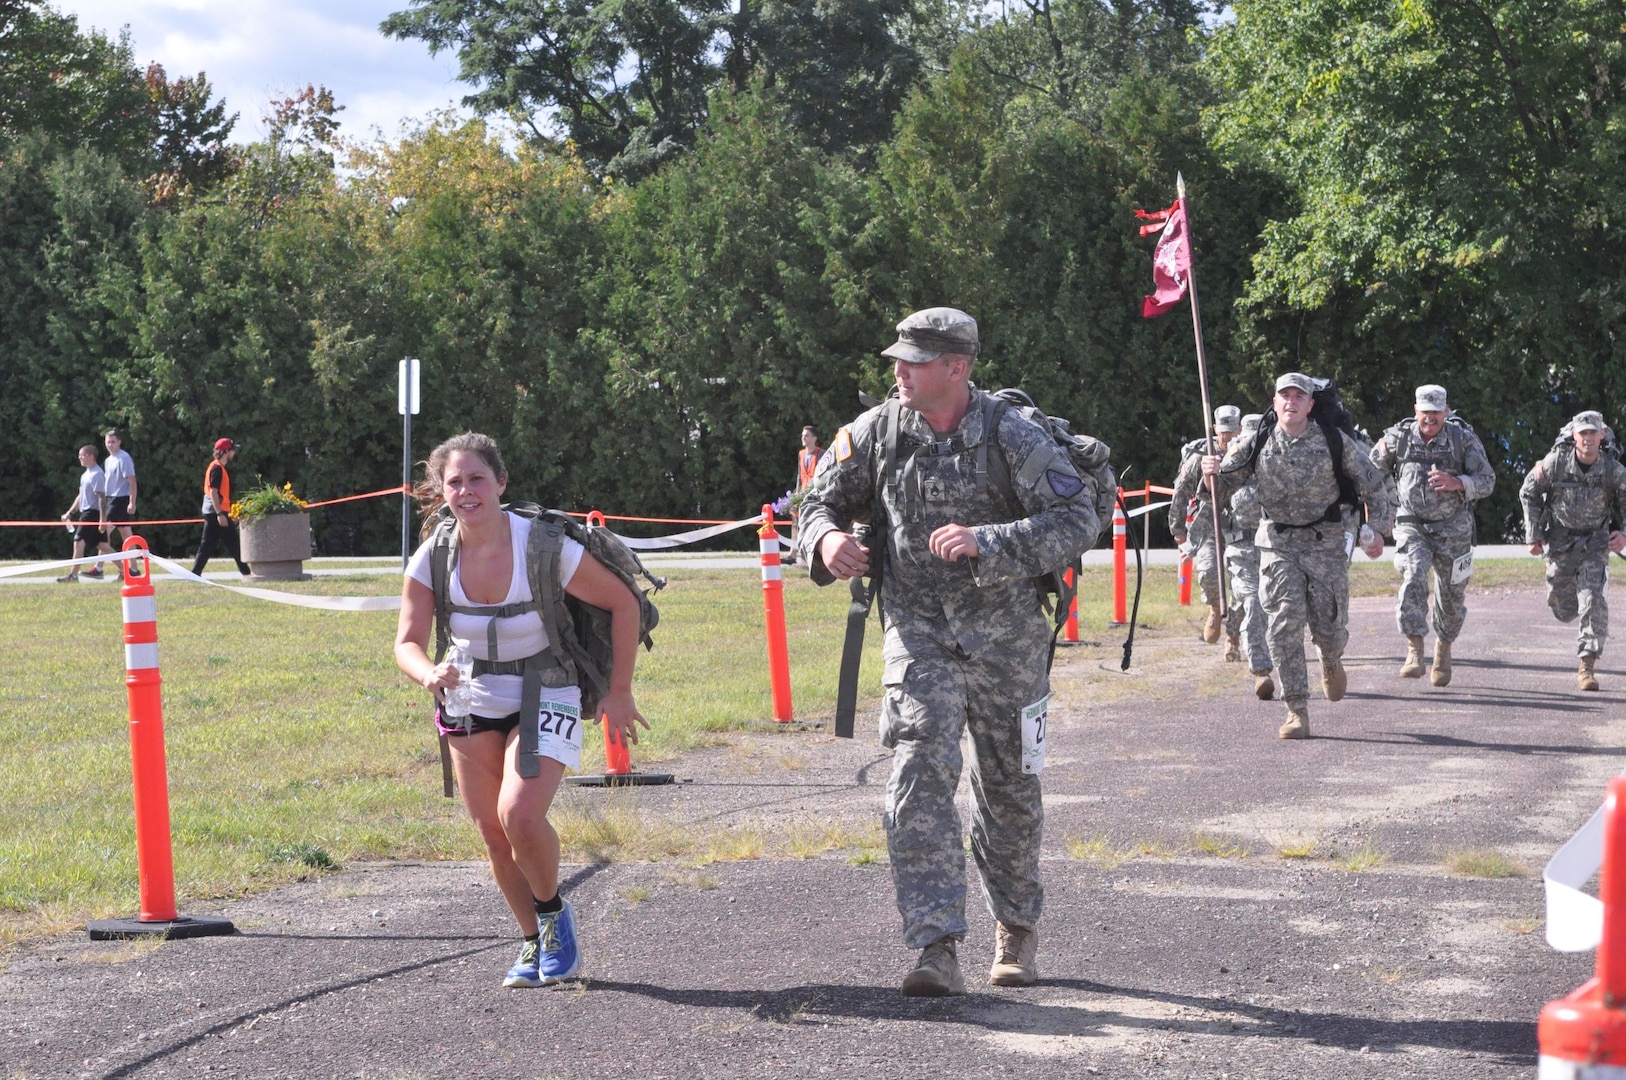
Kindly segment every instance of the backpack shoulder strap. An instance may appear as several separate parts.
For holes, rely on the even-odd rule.
[[[1361,502],[1352,480],[1345,469],[1343,457],[1345,434],[1335,421],[1319,417],[1317,421],[1323,432],[1329,449],[1333,469],[1340,496],[1327,510],[1325,518],[1329,522],[1342,519],[1341,506],[1358,507]]]
[[[987,409],[984,436],[978,452],[978,472],[979,486],[991,479],[994,488],[1003,499],[1012,513],[1020,513],[1021,508],[1016,496],[1010,465],[1003,446],[998,440],[998,432],[1008,406],[1004,399],[990,398],[991,406]],[[991,454],[988,448],[991,443],[995,448]]]
[[[559,562],[569,519],[553,511],[542,510],[533,518],[527,544],[526,567],[531,594],[546,631],[549,652],[563,665],[568,659],[561,627],[563,603],[562,591],[559,587],[560,573]]]
[[[443,660],[449,645],[450,587],[450,576],[456,564],[457,554],[456,527],[448,521],[438,524],[433,532],[430,557],[431,584],[435,608],[435,649],[434,660],[437,665]]]

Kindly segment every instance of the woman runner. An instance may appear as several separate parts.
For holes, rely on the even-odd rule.
[[[487,848],[492,872],[525,938],[518,959],[503,980],[506,987],[557,985],[576,976],[581,961],[572,906],[558,895],[560,840],[546,817],[567,767],[578,766],[583,727],[578,686],[543,686],[540,715],[520,716],[521,675],[482,672],[480,661],[487,659],[489,617],[452,612],[447,628],[452,646],[464,648],[476,661],[468,716],[452,723],[437,709],[437,724],[448,737],[458,788]],[[504,510],[500,501],[508,479],[498,447],[487,435],[466,433],[443,442],[429,455],[426,478],[414,491],[424,512],[426,537],[434,530],[440,506],[448,506],[455,523],[458,556],[448,584],[451,605],[515,605],[532,599],[525,560],[531,520]],[[637,726],[649,727],[633,702],[632,680],[640,627],[639,601],[628,587],[568,536],[557,561],[559,585],[566,594],[611,613],[612,659],[608,690],[598,708],[619,740],[637,743]],[[435,609],[431,572],[433,539],[419,547],[407,566],[394,653],[399,668],[445,704],[445,692],[460,684],[460,674],[451,657],[436,665],[425,652]],[[517,616],[495,618],[499,657],[506,660],[537,655],[549,646],[543,620],[534,609]],[[538,725],[539,776],[522,777],[517,767],[520,723]]]

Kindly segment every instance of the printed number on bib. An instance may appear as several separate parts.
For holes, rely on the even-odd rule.
[[[1021,710],[1022,750],[1022,771],[1027,774],[1038,775],[1045,765],[1048,703],[1050,698],[1049,694]]]
[[[538,747],[541,754],[571,763],[579,755],[583,736],[580,708],[577,704],[544,698],[540,703]],[[556,749],[559,753],[549,753],[550,748]]]
[[[1472,573],[1473,561],[1473,552],[1470,551],[1452,562],[1451,584],[1460,584],[1468,580]]]

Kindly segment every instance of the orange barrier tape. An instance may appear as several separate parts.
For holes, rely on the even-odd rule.
[[[387,495],[397,495],[408,491],[402,484],[389,488],[367,493],[348,496],[317,502],[306,503],[306,508],[309,509]]]
[[[643,523],[712,525],[729,524],[738,519],[684,519],[603,514],[597,511],[566,511],[570,516],[586,519],[591,515],[604,520]],[[306,503],[306,509],[314,509],[364,499],[409,493],[403,484],[371,492]],[[111,523],[119,527],[155,525],[203,524],[203,517],[182,519],[140,520]],[[80,522],[67,522],[60,519],[54,521],[0,520],[0,527],[63,527],[69,523],[77,526]],[[773,522],[777,526],[790,528],[793,523],[789,520]]]
[[[108,522],[104,526],[121,528],[145,525],[199,524],[204,521],[202,517],[185,519],[141,520]],[[13,526],[30,526],[63,528],[68,525],[79,526],[83,522],[58,520],[54,521],[0,521],[0,527]],[[103,523],[97,523],[99,528]]]

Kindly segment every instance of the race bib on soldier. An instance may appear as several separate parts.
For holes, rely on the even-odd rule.
[[[1050,694],[1021,710],[1022,746],[1022,770],[1024,774],[1036,775],[1042,772],[1045,765],[1048,705]]]
[[[1451,584],[1460,584],[1468,580],[1472,573],[1473,561],[1473,554],[1471,550],[1452,562]]]
[[[544,688],[544,696],[540,703],[538,719],[538,754],[559,761],[571,768],[576,768],[579,764],[584,732],[579,701],[579,689],[575,694],[563,693],[557,688]],[[575,701],[559,699],[574,697]]]
[[[833,448],[837,462],[844,462],[851,458],[853,452],[853,448],[849,430],[844,427],[838,433]]]

